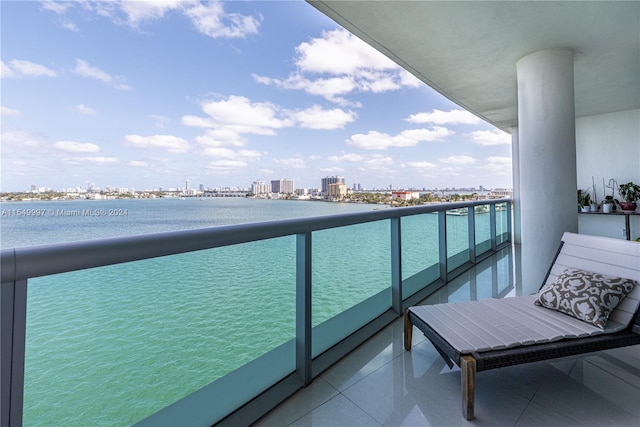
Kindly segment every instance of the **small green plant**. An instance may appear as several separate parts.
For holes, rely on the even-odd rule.
[[[581,209],[585,207],[590,205],[590,201],[591,201],[590,195],[587,190],[578,190],[578,207]]]
[[[629,182],[625,184],[621,184],[618,189],[621,198],[626,202],[633,203],[640,199],[640,185],[634,184],[633,182]]]

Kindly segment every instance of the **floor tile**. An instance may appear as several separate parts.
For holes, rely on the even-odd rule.
[[[304,388],[277,407],[259,421],[255,426],[265,427],[270,426],[278,427],[288,425],[304,416],[334,397],[338,395],[338,391],[321,378],[316,378],[310,385]]]
[[[344,395],[368,413],[377,421],[385,425],[432,425],[436,426],[467,425],[468,421],[462,416],[460,390],[460,371],[450,370],[438,356],[428,351],[413,351],[395,359],[343,392]],[[514,425],[529,401],[514,394],[499,391],[476,396],[476,409],[477,417],[473,424],[482,425]]]
[[[321,374],[322,378],[334,387],[340,391],[352,385],[400,355],[404,352],[403,342],[401,338],[379,333],[367,341],[340,361],[340,362]]]
[[[638,426],[638,416],[632,414],[583,384],[568,376],[558,375],[547,379],[533,398],[533,402],[557,412],[579,423],[590,426]],[[600,388],[609,386],[609,384],[604,384]]]
[[[542,426],[547,427],[584,427],[584,424],[579,423],[551,409],[542,406],[532,401],[527,407],[515,426],[516,427],[538,427]]]
[[[326,402],[310,413],[289,425],[295,427],[311,426],[316,427],[363,427],[374,426],[372,427],[381,426],[374,419],[342,395],[338,395]]]
[[[258,426],[398,426],[422,427],[479,426],[555,427],[594,426],[638,427],[640,418],[640,346],[629,347],[479,372],[477,376],[475,402],[475,420],[467,421],[461,414],[460,368],[449,369],[433,346],[418,330],[414,329],[411,352],[403,349],[403,319],[398,319],[326,371],[309,387],[300,391],[261,420]],[[486,270],[479,269],[459,278],[449,286],[443,287],[423,303],[446,302],[454,292],[455,299],[466,300],[475,296],[487,295],[489,283]],[[499,283],[497,289],[505,289],[509,284]],[[503,274],[491,276],[504,281]]]

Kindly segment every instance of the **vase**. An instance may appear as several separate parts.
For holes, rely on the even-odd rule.
[[[606,203],[602,205],[602,212],[605,213],[610,213],[611,211],[611,204],[607,203]]]
[[[636,207],[637,209],[637,204],[634,202],[620,202],[621,209],[624,211],[635,211]]]

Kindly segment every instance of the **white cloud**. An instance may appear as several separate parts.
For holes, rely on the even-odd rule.
[[[48,77],[56,77],[57,74],[52,70],[43,65],[24,60],[19,60],[16,59],[9,61],[8,65],[3,62],[1,64],[1,78],[14,77],[39,77],[43,76]]]
[[[201,151],[206,155],[221,158],[253,158],[257,159],[261,157],[261,153],[257,151],[253,150],[233,150],[228,148],[218,147],[206,147]]]
[[[239,133],[250,133],[262,135],[275,135],[274,129],[290,127],[295,123],[290,119],[282,116],[280,109],[275,105],[267,102],[259,103],[252,103],[248,98],[240,96],[230,96],[227,100],[215,101],[207,101],[202,104],[202,109],[210,117],[204,118],[189,116],[183,117],[183,123],[187,125],[215,128],[222,128]]]
[[[98,145],[90,143],[83,143],[72,141],[58,141],[52,145],[57,149],[68,152],[82,152],[87,153],[92,152],[96,152],[100,150],[100,148]]]
[[[179,0],[166,0],[144,1],[125,1],[112,1],[110,6],[115,6],[110,13],[108,10],[109,4],[102,4],[102,14],[113,14],[119,11],[124,13],[127,17],[127,23],[136,28],[140,23],[158,20],[164,17],[167,12],[180,7],[183,1]]]
[[[209,163],[206,167],[207,170],[213,173],[218,174],[236,174],[240,169],[244,169],[248,166],[247,162],[239,160],[217,160]]]
[[[83,104],[79,104],[74,107],[75,111],[81,114],[88,115],[94,115],[96,114],[96,110]]]
[[[207,130],[205,134],[197,137],[194,139],[200,144],[206,146],[214,147],[233,146],[240,147],[245,145],[246,140],[233,130],[222,128],[224,129],[219,129]],[[185,116],[182,123],[186,124],[190,121]]]
[[[0,106],[0,114],[6,116],[18,116],[22,114],[21,111],[2,106]]]
[[[40,3],[42,8],[46,10],[52,11],[58,14],[62,14],[72,6],[72,2],[64,2],[52,0],[45,0]]]
[[[19,146],[21,145],[33,147],[38,146],[43,142],[41,138],[22,131],[12,131],[10,132],[3,132],[0,136],[0,141],[3,145],[6,143]]]
[[[127,165],[133,167],[147,167],[148,165],[148,163],[144,161],[137,161],[133,160],[128,162],[127,161]]]
[[[258,83],[277,86],[286,89],[302,90],[313,95],[322,96],[331,101],[345,106],[350,103],[343,97],[353,92],[369,92],[378,93],[397,90],[403,87],[415,87],[421,84],[418,80],[382,54],[344,29],[323,32],[322,37],[312,39],[297,46],[294,61],[298,71],[283,79],[252,75]]]
[[[318,105],[314,105],[314,106],[305,110],[294,112],[289,115],[299,124],[301,128],[318,129],[325,129],[330,130],[344,128],[345,125],[354,121],[357,115],[352,111],[345,111],[339,108],[327,110],[323,109]]]
[[[327,168],[321,168],[320,171],[321,172],[328,174],[338,174],[344,172],[344,170],[343,168],[335,167],[331,167]]]
[[[225,13],[223,1],[170,0],[137,1],[127,0],[110,0],[103,1],[55,2],[48,1],[42,3],[43,9],[52,11],[64,18],[66,13],[71,7],[78,7],[88,12],[110,19],[115,25],[126,25],[136,29],[146,24],[150,24],[164,18],[171,12],[181,13],[190,20],[196,31],[213,38],[240,38],[253,34],[257,34],[262,20],[262,16],[252,16],[235,13]],[[75,25],[69,21],[65,21],[62,25],[66,28],[76,30]]]
[[[2,78],[15,77],[16,75],[14,71],[7,65],[2,61],[0,61],[0,78]]]
[[[412,74],[407,71],[403,69],[400,73],[400,79],[401,83],[403,86],[412,87],[420,87],[424,85],[424,82],[423,82]]]
[[[155,127],[163,129],[166,125],[170,120],[168,117],[160,115],[150,115],[149,117],[155,120]]]
[[[439,161],[446,164],[461,165],[468,165],[473,164],[477,161],[474,158],[466,155],[460,155],[456,156],[452,156],[444,158],[439,159]]]
[[[323,32],[322,37],[312,39],[308,42],[304,42],[296,47],[296,54],[295,65],[303,71],[312,73],[343,74],[354,74],[363,70],[399,70],[399,66],[372,47],[344,29],[337,29]]]
[[[261,22],[261,18],[233,13],[229,13],[225,14],[222,3],[216,2],[208,2],[206,3],[197,3],[190,7],[185,9],[185,15],[189,17],[196,29],[201,33],[213,38],[242,38],[252,34],[257,34]]]
[[[72,71],[72,72],[81,76],[95,79],[107,84],[119,90],[129,90],[131,89],[128,85],[118,82],[123,79],[120,77],[114,77],[102,70],[96,67],[91,66],[88,62],[81,59],[76,59],[76,67]]]
[[[289,158],[287,159],[274,159],[274,162],[287,168],[300,169],[308,167],[304,159],[296,158]]]
[[[485,159],[479,167],[481,169],[489,171],[492,175],[511,175],[512,167],[512,161],[511,157],[499,156],[490,156]]]
[[[344,154],[337,156],[332,156],[328,157],[328,160],[337,162],[348,161],[357,162],[361,162],[364,160],[364,156],[354,153],[344,153]]]
[[[75,164],[83,164],[90,163],[102,165],[103,164],[110,164],[117,163],[119,160],[115,157],[77,157],[75,158],[68,158],[64,160],[66,163]]]
[[[456,110],[444,111],[435,109],[431,112],[427,113],[420,113],[411,115],[405,120],[411,123],[427,123],[444,125],[442,124],[478,124],[482,122],[478,117],[465,110]]]
[[[420,161],[418,162],[409,162],[408,161],[407,166],[418,169],[425,169],[429,170],[434,169],[438,167],[436,164],[424,161]]]
[[[366,160],[363,164],[365,167],[365,169],[374,170],[378,170],[385,167],[389,166],[393,164],[393,159],[390,157],[377,154]]]
[[[189,149],[189,145],[187,141],[181,138],[169,135],[139,136],[141,135],[125,135],[125,142],[129,145],[140,148],[156,148],[163,149],[169,152],[176,153],[184,153]]]
[[[495,130],[476,131],[471,134],[474,142],[479,145],[482,146],[509,145],[512,142],[511,135],[503,131],[498,129],[494,129]]]
[[[376,131],[370,131],[366,134],[356,134],[346,141],[348,144],[356,146],[360,148],[374,150],[384,150],[391,147],[409,147],[418,145],[421,142],[430,142],[439,141],[453,133],[447,129],[442,127],[435,127],[432,129],[416,129],[406,130],[394,136]]]
[[[202,109],[209,117],[183,116],[182,121],[184,125],[209,129],[205,134],[196,138],[196,142],[209,147],[240,146],[245,145],[245,140],[241,134],[275,135],[277,130],[294,126],[296,122],[290,117],[290,113],[269,102],[257,103],[252,103],[248,98],[240,96],[232,96],[219,101],[207,101],[202,103]]]

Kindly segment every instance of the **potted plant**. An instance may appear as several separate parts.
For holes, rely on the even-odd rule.
[[[579,209],[583,212],[589,212],[590,199],[590,195],[588,191],[582,190],[578,190],[578,205]]]
[[[616,208],[619,203],[620,202],[611,195],[606,195],[604,200],[601,203],[601,209],[603,213],[609,213],[612,211],[616,211]]]
[[[622,200],[620,203],[622,210],[627,211],[634,211],[637,207],[636,201],[640,199],[640,185],[635,184],[632,182],[627,182],[629,183],[619,185],[618,191]]]
[[[614,197],[614,193],[618,186],[617,181],[613,178],[609,180],[608,184],[605,183],[605,180],[603,176],[603,189],[605,190],[604,195],[604,199],[601,204],[601,209],[603,213],[609,213],[617,210],[619,204],[619,200]],[[606,195],[606,189],[610,189],[611,193],[610,195]]]

